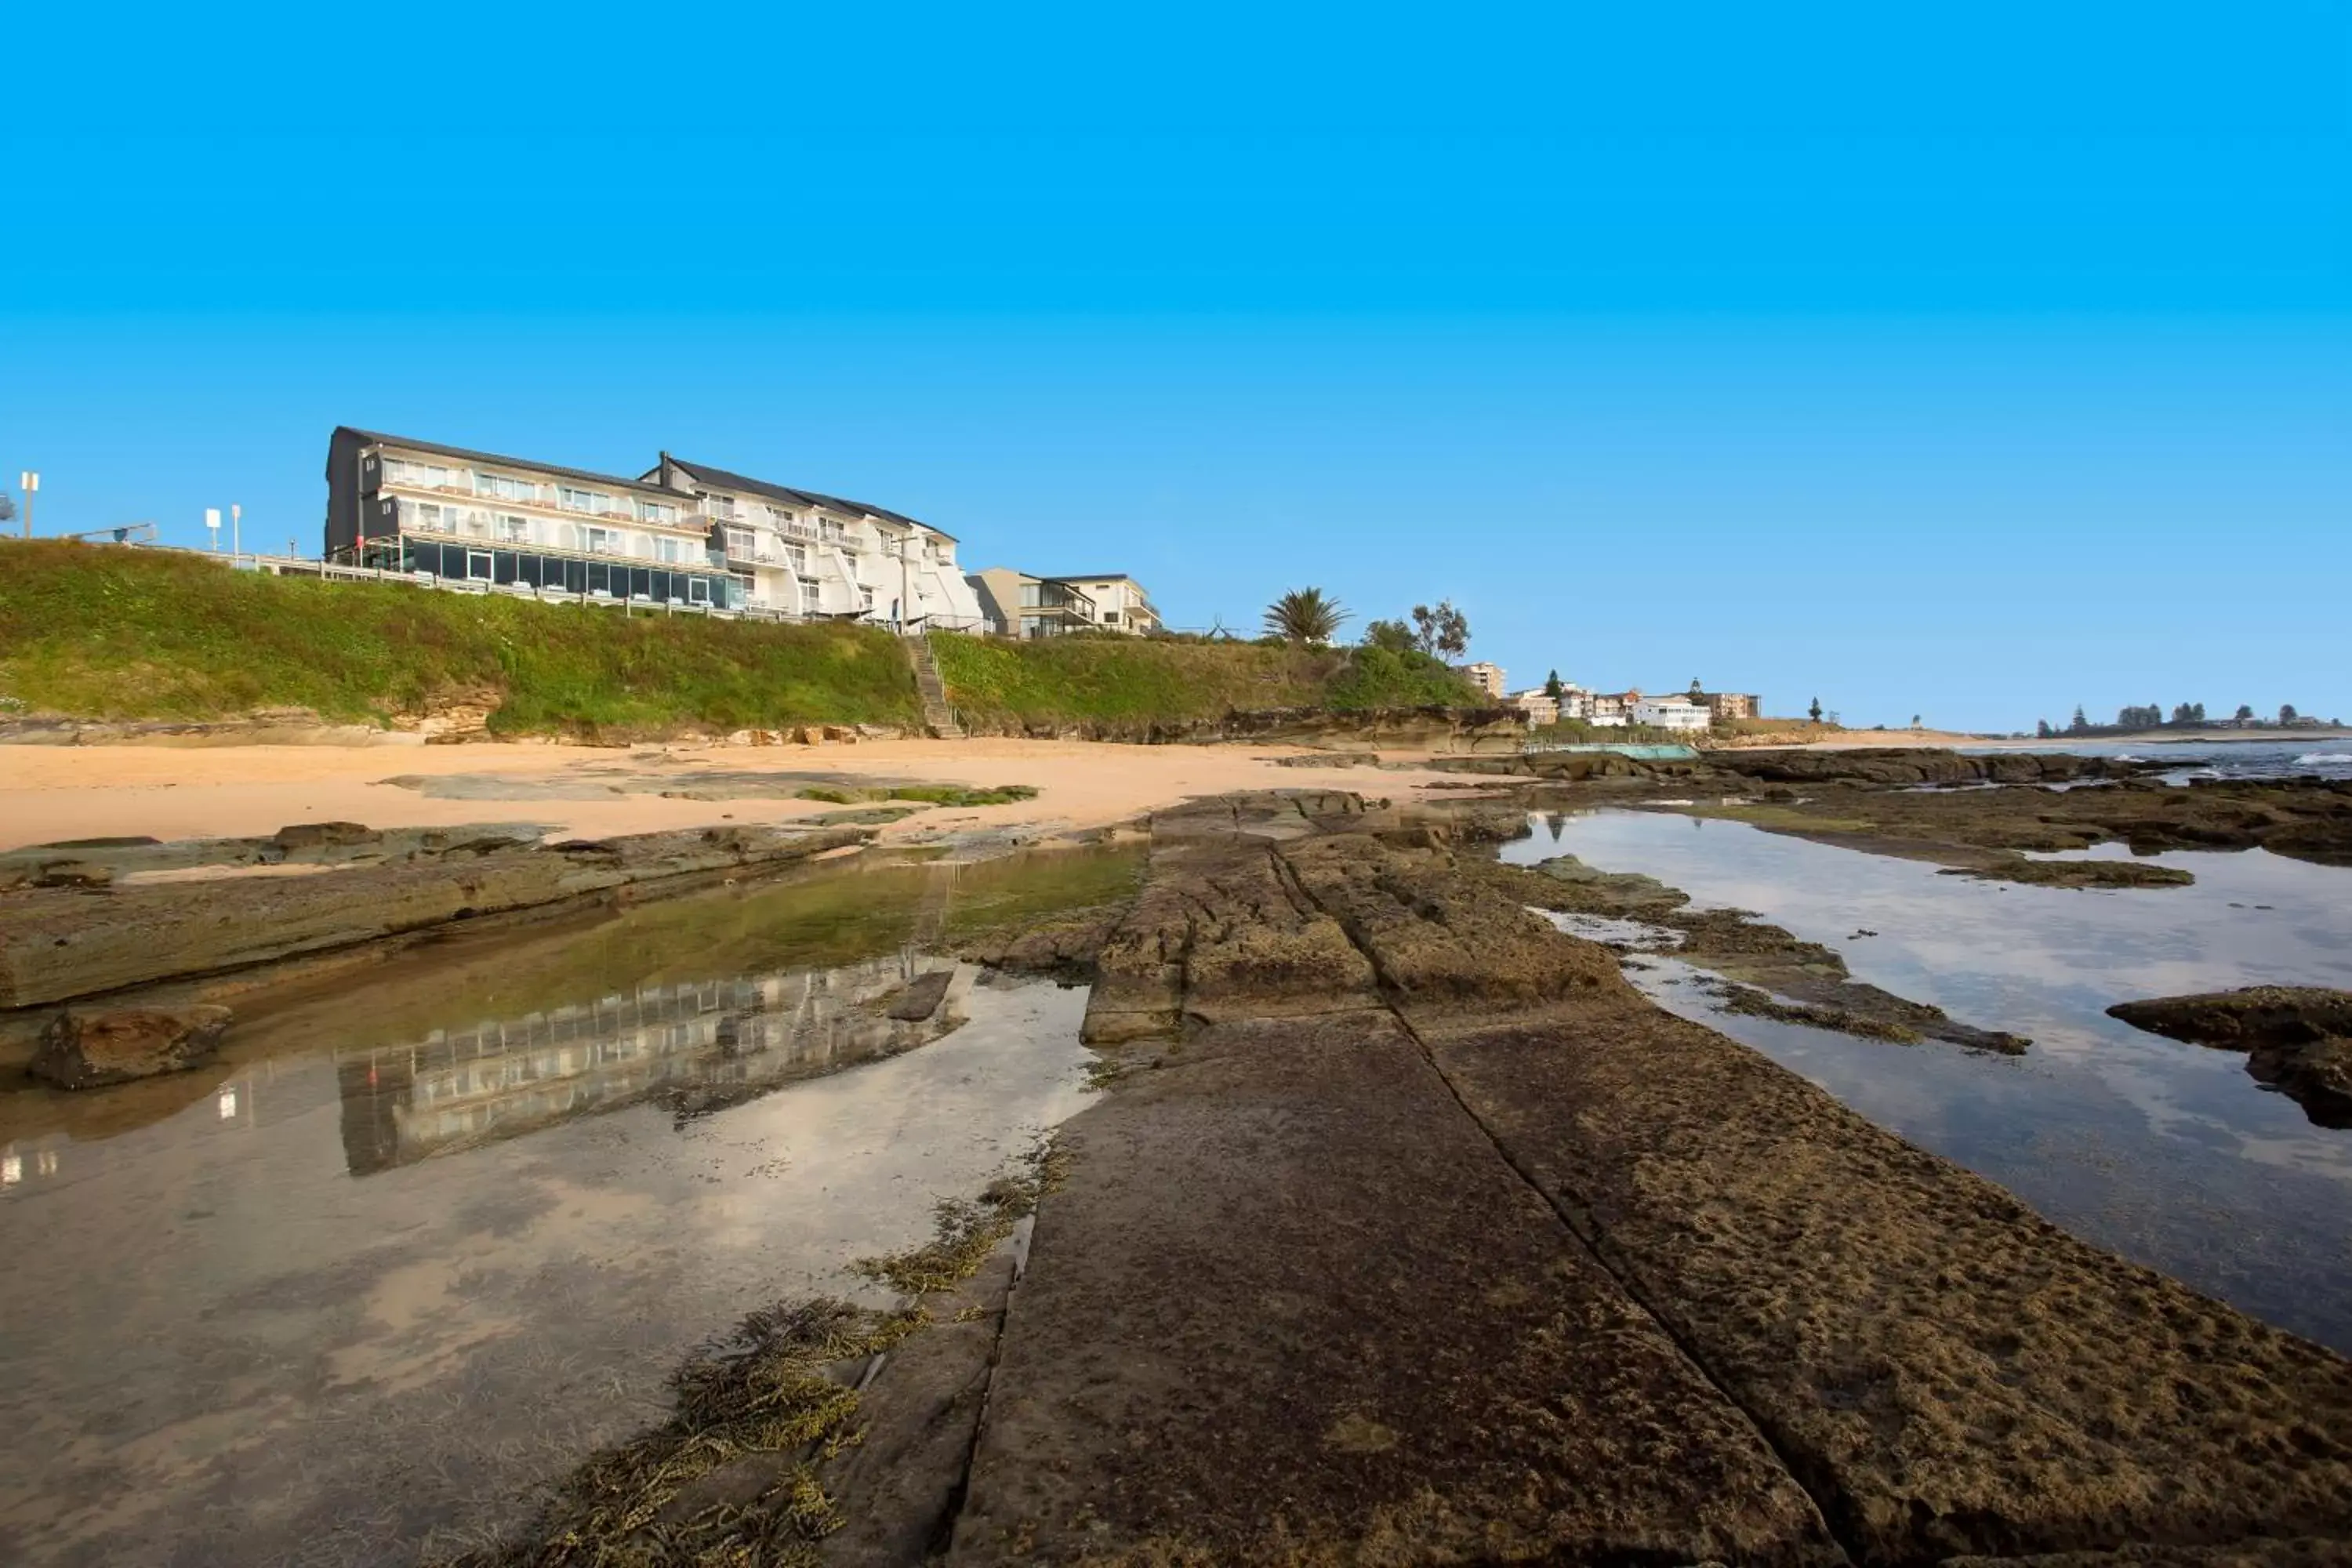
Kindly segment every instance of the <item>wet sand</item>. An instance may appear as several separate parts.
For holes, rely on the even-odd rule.
[[[694,773],[770,775],[789,790],[796,774],[841,775],[850,780],[1038,788],[1037,799],[993,806],[927,808],[883,829],[886,840],[921,839],[944,830],[1038,828],[1077,832],[1119,823],[1192,796],[1297,785],[1317,776],[1271,759],[1314,754],[1293,746],[1154,746],[973,737],[961,742],[896,741],[820,746],[592,749],[505,743],[390,747],[248,746],[193,749],[131,745],[78,748],[0,745],[0,847],[140,834],[163,839],[267,835],[289,823],[346,820],[378,827],[446,826],[525,816],[567,837],[595,837],[709,826],[801,820],[840,809],[838,803],[738,793],[695,800]],[[503,795],[478,788],[446,795],[384,781],[486,774],[513,786]],[[1379,793],[1411,798],[1438,775],[1391,771],[1377,774]],[[654,773],[680,775],[670,796],[659,790]],[[500,797],[527,806],[489,808]]]

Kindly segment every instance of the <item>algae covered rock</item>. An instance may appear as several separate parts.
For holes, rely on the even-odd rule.
[[[2294,1099],[2314,1123],[2333,1128],[2352,1127],[2352,992],[2316,987],[2255,986],[2236,990],[2123,1003],[2107,1008],[2108,1015],[2145,1030],[2200,1045],[2248,1053],[2248,1073]]]
[[[46,1026],[28,1068],[33,1075],[60,1088],[81,1090],[198,1068],[214,1056],[232,1017],[229,1008],[206,1005],[174,1008],[121,1008],[103,1011],[61,1012]]]

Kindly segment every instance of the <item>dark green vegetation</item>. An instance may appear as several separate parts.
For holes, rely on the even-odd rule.
[[[1286,592],[1265,609],[1263,619],[1266,634],[1297,643],[1319,645],[1330,643],[1350,614],[1341,605],[1323,594],[1318,586]]]
[[[493,732],[661,732],[687,724],[723,730],[812,722],[915,724],[920,718],[912,675],[892,636],[873,628],[715,621],[428,591],[392,584],[320,583],[236,572],[194,555],[38,541],[5,545],[0,568],[0,695],[8,710],[112,719],[213,720],[274,707],[302,707],[335,721],[381,722],[454,701],[488,705]]]
[[[1348,710],[1436,705],[1463,706],[1482,700],[1462,678],[1432,656],[1379,648],[1329,649],[1296,645],[1076,636],[1015,642],[937,633],[929,639],[951,700],[969,721],[1039,725],[1209,721],[1236,710],[1323,708]]]
[[[192,554],[37,541],[0,545],[0,718],[54,714],[80,720],[210,721],[282,709],[307,710],[327,721],[383,724],[454,709],[487,709],[492,735],[554,734],[612,740],[815,724],[919,725],[922,712],[909,665],[891,635],[874,627],[732,622],[436,592],[384,583],[322,583],[235,572]],[[1234,710],[1472,706],[1479,696],[1439,659],[1420,651],[1097,636],[1016,642],[940,635],[931,639],[951,699],[969,717],[999,725],[1164,725],[1214,721]]]

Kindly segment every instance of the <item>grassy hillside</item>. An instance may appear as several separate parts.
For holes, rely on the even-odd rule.
[[[1434,658],[1369,649],[1319,649],[1248,642],[1201,642],[1110,637],[1075,637],[1020,642],[940,634],[930,639],[951,701],[971,719],[1037,724],[1163,722],[1219,718],[1230,710],[1326,707],[1343,710],[1433,704],[1466,706],[1482,700],[1465,680]]]
[[[324,584],[242,573],[186,554],[36,541],[0,545],[0,713],[48,712],[94,718],[204,720],[278,706],[308,707],[331,721],[377,721],[423,710],[429,700],[480,691],[500,699],[490,728],[508,734],[599,729],[655,734],[682,724],[727,729],[824,722],[917,723],[920,717],[910,670],[891,636],[870,628],[720,622],[426,591],[394,584]]]

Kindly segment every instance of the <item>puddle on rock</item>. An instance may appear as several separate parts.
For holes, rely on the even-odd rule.
[[[0,1356],[16,1457],[0,1479],[0,1559],[12,1563],[405,1563],[488,1541],[581,1458],[666,1415],[667,1373],[689,1348],[776,1299],[870,1291],[845,1266],[924,1238],[940,1198],[969,1195],[1083,1103],[1089,1054],[1077,1043],[1085,991],[984,977],[951,1005],[968,1020],[947,1031],[887,1020],[877,1005],[917,973],[942,966],[961,932],[1124,895],[1137,879],[1135,854],[1077,850],[970,866],[857,866],[659,903],[495,942],[449,942],[361,973],[248,1003],[216,1068],[79,1097],[27,1087],[0,1094],[0,1248],[10,1260]]]
[[[1773,835],[1737,822],[1605,810],[1530,817],[1529,836],[1502,847],[1504,860],[1528,866],[1566,853],[1606,872],[1642,872],[1691,894],[1694,908],[1739,908],[1842,953],[1855,978],[1943,1008],[1962,1022],[2031,1037],[2025,1056],[2006,1057],[1945,1045],[1900,1046],[1717,1010],[1695,970],[1667,955],[1644,955],[1627,974],[1659,1003],[1762,1050],[1879,1123],[1995,1181],[2067,1229],[2282,1326],[2352,1353],[2352,1132],[2315,1127],[2293,1101],[2251,1079],[2242,1055],[2165,1040],[2104,1016],[2118,1001],[2265,984],[2352,986],[2352,872],[2252,851],[2147,857],[2193,872],[2195,886],[2111,891],[2043,888],[1940,876],[1935,867]]]

